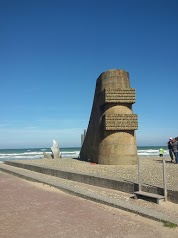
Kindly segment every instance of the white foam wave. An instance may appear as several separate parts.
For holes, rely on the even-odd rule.
[[[31,155],[41,155],[44,153],[40,152],[25,152],[23,153],[9,153],[5,154],[1,153],[0,156],[13,156],[24,155],[28,155],[26,156]]]
[[[33,152],[31,153],[25,152],[27,153],[16,153],[8,154],[10,153],[6,154],[0,154],[0,161],[11,160],[21,160],[25,159],[23,160],[38,159],[43,158],[43,153],[35,152],[37,153]]]
[[[147,150],[138,150],[138,155],[147,156],[158,156],[159,154],[159,150],[149,149]],[[168,156],[169,154],[168,150],[165,150],[164,153],[165,156]]]
[[[78,158],[80,151],[73,151],[69,152],[65,151],[67,152],[63,151],[65,152],[61,152],[61,156],[64,157],[69,158],[73,157],[71,158]]]
[[[39,159],[44,157],[43,155],[43,151],[49,151],[48,149],[41,149],[41,151],[33,151],[27,150],[27,152],[11,153],[0,153],[0,161],[11,160],[24,160]],[[75,150],[73,151],[61,151],[61,157],[66,158],[78,158],[80,151]],[[52,152],[48,152],[50,153]]]
[[[47,152],[51,153],[49,149],[44,149],[46,148],[38,150],[29,149],[25,151],[13,151],[11,154],[8,150],[6,154],[3,150],[0,154],[0,161],[11,160],[28,160],[39,159],[43,158],[43,151],[47,151]],[[60,154],[62,158],[78,158],[79,156],[80,150],[76,150],[76,149],[73,150],[72,151],[70,147],[68,151],[68,149],[62,149],[60,150]],[[159,149],[154,149],[152,148],[148,149],[144,149],[140,148],[142,149],[138,149],[138,155],[141,156],[159,156]],[[165,150],[164,155],[165,157],[169,156],[169,154],[168,150]]]

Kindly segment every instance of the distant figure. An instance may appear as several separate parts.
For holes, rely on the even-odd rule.
[[[175,163],[178,164],[178,141],[175,139],[171,140],[173,141],[172,146],[173,146],[173,150],[175,157]]]
[[[174,163],[174,158],[173,145],[172,146],[173,142],[172,136],[171,138],[170,136],[168,143],[168,147],[169,153],[171,160],[172,163]]]
[[[159,156],[162,157],[163,157],[164,151],[163,147],[162,149],[161,147],[159,150]]]

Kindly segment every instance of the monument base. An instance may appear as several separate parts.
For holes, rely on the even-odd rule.
[[[137,165],[138,163],[138,156],[136,155],[117,155],[116,157],[112,156],[114,157],[108,156],[109,157],[101,155],[100,154],[98,162],[99,164],[108,165]]]

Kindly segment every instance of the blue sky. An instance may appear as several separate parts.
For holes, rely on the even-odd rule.
[[[110,69],[122,69],[129,72],[131,87],[136,89],[136,102],[133,107],[133,112],[139,116],[139,128],[136,132],[137,145],[165,145],[169,137],[178,136],[178,112],[177,108],[178,72],[178,0],[92,0],[88,1],[76,0],[27,0],[23,1],[17,0],[0,0],[0,134],[0,148],[47,147],[51,146],[53,138],[58,140],[60,147],[80,146],[80,137],[83,129],[87,127],[92,106],[96,80],[101,73]]]

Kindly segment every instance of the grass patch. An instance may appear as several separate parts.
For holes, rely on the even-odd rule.
[[[177,226],[178,225],[167,221],[163,221],[163,225],[166,227],[172,228],[176,228]]]

